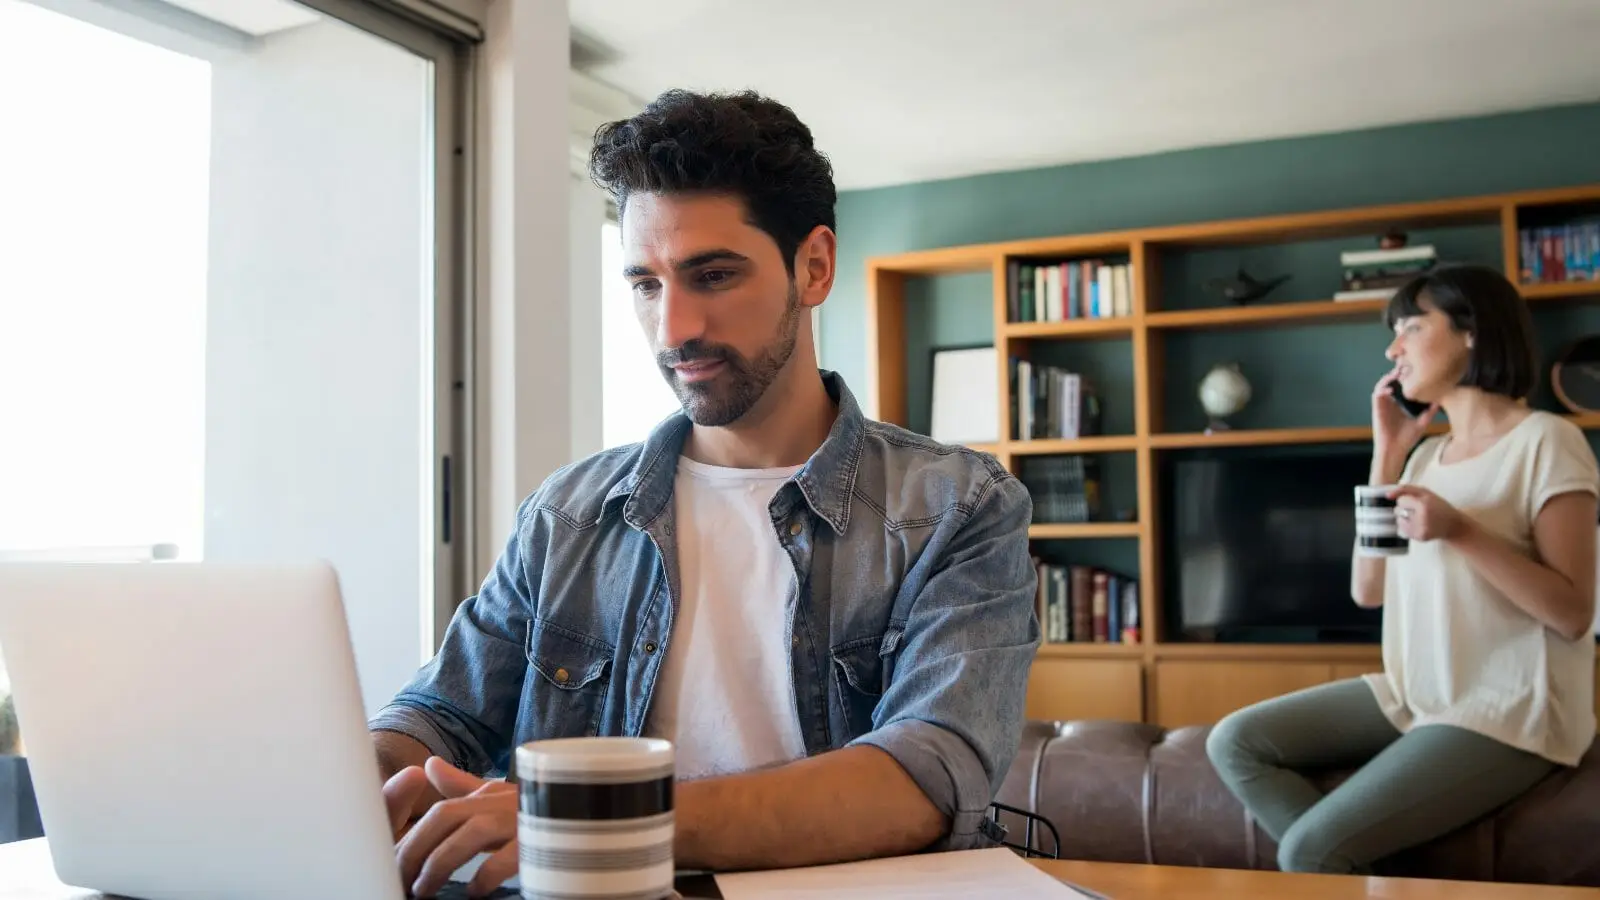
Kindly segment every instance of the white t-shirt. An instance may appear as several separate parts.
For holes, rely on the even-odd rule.
[[[1595,643],[1591,634],[1569,641],[1520,608],[1477,573],[1465,556],[1441,541],[1411,542],[1408,555],[1387,559],[1383,627],[1384,673],[1365,676],[1385,714],[1401,732],[1420,725],[1449,724],[1473,731],[1564,765],[1575,765],[1595,737],[1594,690]],[[1600,470],[1582,431],[1560,416],[1535,411],[1478,456],[1445,464],[1438,460],[1448,436],[1429,437],[1413,453],[1401,481],[1424,486],[1530,557],[1535,554],[1532,530],[1536,516],[1550,498],[1569,491],[1600,492]]]
[[[805,755],[790,671],[790,612],[797,588],[793,564],[778,539],[767,507],[777,491],[800,468],[738,469],[711,466],[680,457],[675,483],[674,510],[681,597],[651,703],[647,732],[676,742],[677,777],[687,779],[740,772],[792,761]]]

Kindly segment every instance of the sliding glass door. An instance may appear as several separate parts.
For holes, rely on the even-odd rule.
[[[0,143],[0,465],[0,560],[329,560],[339,571],[367,707],[384,703],[437,645],[441,625],[472,579],[465,570],[467,378],[470,110],[471,23],[402,13],[408,3],[353,0],[0,0],[0,105],[14,139]],[[25,751],[26,735],[7,722],[6,681],[0,659],[0,755]]]

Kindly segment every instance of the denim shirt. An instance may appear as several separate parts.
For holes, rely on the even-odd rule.
[[[822,373],[838,414],[825,442],[779,490],[769,506],[774,535],[793,563],[798,589],[785,601],[794,707],[809,756],[854,744],[876,746],[896,760],[952,825],[935,850],[989,845],[979,827],[1019,747],[1027,678],[1041,634],[1034,610],[1036,576],[1027,537],[1032,505],[1024,486],[992,457],[867,419],[838,375]],[[645,442],[605,451],[556,471],[520,505],[514,535],[478,592],[458,608],[438,652],[368,725],[409,735],[457,767],[480,773],[506,773],[514,747],[529,740],[586,735],[639,735],[644,732],[656,681],[669,644],[679,593],[672,496],[679,454],[692,425],[680,412],[657,427]]]

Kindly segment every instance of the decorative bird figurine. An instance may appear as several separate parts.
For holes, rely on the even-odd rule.
[[[1207,291],[1221,296],[1237,304],[1246,304],[1263,298],[1280,285],[1289,280],[1291,276],[1286,274],[1263,280],[1253,277],[1241,266],[1232,279],[1222,278],[1214,278],[1207,281],[1204,286]]]

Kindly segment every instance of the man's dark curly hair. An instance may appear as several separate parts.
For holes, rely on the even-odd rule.
[[[752,91],[727,94],[668,90],[631,118],[608,123],[597,130],[590,158],[590,175],[596,184],[611,194],[623,216],[629,195],[636,193],[698,193],[734,195],[744,201],[752,224],[774,238],[791,276],[798,245],[819,224],[835,230],[836,191],[829,159],[815,148],[810,130],[788,107]]]

